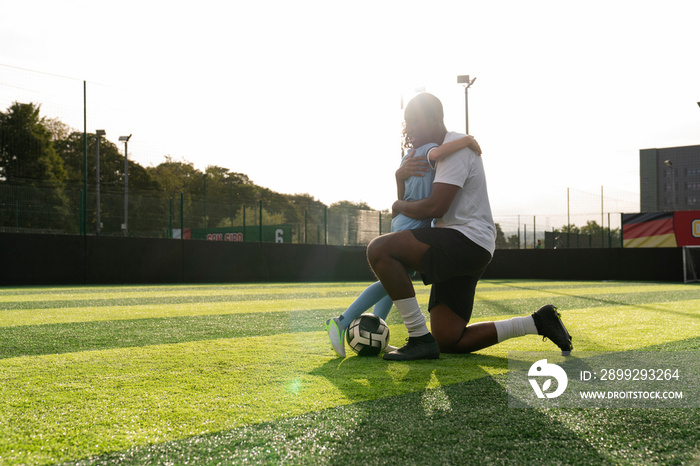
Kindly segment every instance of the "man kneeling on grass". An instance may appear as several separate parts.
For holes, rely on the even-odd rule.
[[[428,198],[414,201],[397,200],[393,206],[393,213],[417,219],[436,219],[434,227],[389,233],[373,240],[367,248],[368,259],[373,270],[404,320],[409,336],[407,345],[385,354],[384,359],[395,360],[436,359],[440,353],[468,353],[493,345],[509,338],[532,334],[538,334],[550,339],[566,354],[572,350],[571,338],[554,306],[547,304],[531,315],[495,322],[483,322],[467,325],[471,316],[477,282],[490,262],[495,249],[495,228],[490,207],[482,158],[469,149],[462,149],[437,164],[432,192]],[[432,94],[422,93],[410,101],[404,112],[406,140],[415,148],[430,143],[440,144],[464,136],[446,130],[441,102]],[[428,331],[425,319],[420,310],[408,269],[420,272],[425,284],[432,284],[429,305],[432,333]]]

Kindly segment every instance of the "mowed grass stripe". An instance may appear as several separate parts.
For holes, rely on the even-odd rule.
[[[0,301],[31,300],[33,296],[39,296],[43,299],[48,296],[55,296],[60,299],[60,295],[69,296],[116,294],[129,295],[137,293],[144,294],[168,295],[175,292],[205,294],[209,291],[220,292],[262,293],[273,292],[278,293],[283,290],[290,290],[295,293],[303,290],[316,291],[322,289],[329,291],[338,289],[357,288],[362,289],[370,283],[362,282],[319,282],[259,283],[210,284],[138,285],[122,285],[100,286],[96,285],[78,286],[36,286],[0,288]],[[512,279],[508,280],[492,279],[479,281],[479,287],[483,289],[496,290],[514,288],[542,288],[553,289],[560,288],[573,289],[581,287],[603,287],[607,288],[632,284],[636,286],[657,286],[657,283],[645,282],[603,281],[599,282],[583,281],[557,281]],[[416,283],[420,283],[420,279],[416,279]]]
[[[273,335],[297,332],[317,331],[323,327],[323,323],[333,311],[325,309],[318,309],[313,311],[267,312],[154,318],[34,325],[0,328],[0,358],[6,358],[31,355],[54,354],[115,348],[123,348],[218,339]]]
[[[477,286],[476,299],[491,300],[505,300],[535,298],[551,298],[563,296],[583,296],[603,294],[655,293],[668,292],[696,292],[700,297],[700,287],[677,284],[665,284],[640,286],[636,284],[632,285],[609,287],[584,287],[572,289],[566,288],[556,288],[544,287],[535,289],[522,286],[511,287],[507,290],[491,291],[483,291]]]
[[[576,309],[561,310],[561,318],[572,336],[575,351],[617,351],[638,349],[697,337],[700,333],[700,300],[648,303],[641,305],[622,305],[608,308],[603,311],[599,307]],[[494,347],[511,351],[529,351],[532,349],[523,349],[524,342],[530,337],[509,339]],[[557,348],[550,342],[543,342],[547,344],[532,351],[546,351]],[[481,317],[473,321],[491,320],[489,318]]]
[[[217,339],[272,335],[296,332],[311,332],[321,329],[328,316],[340,313],[338,309],[316,309],[298,311],[245,313],[122,320],[96,321],[0,327],[0,358],[6,358],[31,355],[53,354],[101,349],[134,347]],[[387,318],[388,324],[403,324],[398,312],[392,312]],[[428,318],[426,310],[423,314]]]
[[[209,290],[218,291],[225,289],[240,291],[280,292],[280,290],[290,289],[297,292],[304,289],[315,290],[320,286],[326,289],[345,288],[350,284],[346,282],[290,282],[288,283],[245,283],[225,284],[221,283],[207,284],[142,285],[121,285],[101,286],[95,285],[77,286],[61,286],[57,287],[43,286],[34,286],[11,288],[0,288],[0,302],[5,297],[19,296],[20,301],[22,296],[44,295],[59,295],[110,294],[120,293],[124,294],[138,292],[146,293],[199,292],[205,292]]]
[[[234,338],[317,331],[328,317],[342,311],[337,309],[307,309],[295,311],[269,311],[265,312],[191,315],[175,317],[106,320],[17,326],[0,328],[0,358],[94,350],[99,349],[133,347],[227,338]],[[601,301],[581,301],[579,308],[570,305],[560,306],[565,322],[575,336],[578,350],[585,338],[578,327],[578,316],[582,313],[597,317],[602,322],[616,321],[645,315],[644,310],[651,309],[657,321],[651,321],[650,325],[662,326],[664,321],[679,322],[678,318],[689,319],[680,321],[692,329],[700,315],[700,300],[664,301],[651,302],[647,300],[610,306],[608,299]],[[505,308],[486,302],[478,302],[472,321],[505,319],[512,315],[502,313]],[[505,310],[520,315],[519,310],[532,310],[540,303],[533,301],[527,305],[520,301],[509,303]],[[394,309],[387,318],[388,324],[401,325],[403,320]],[[595,348],[607,343],[603,341],[592,340]],[[423,305],[423,312],[428,320],[427,306]],[[394,338],[394,344],[401,343]],[[643,297],[638,293],[635,298]]]
[[[229,286],[223,286],[219,289],[191,290],[187,291],[174,289],[168,291],[156,290],[149,291],[113,292],[106,290],[89,294],[56,294],[49,292],[39,299],[34,295],[22,295],[0,296],[0,310],[78,307],[130,306],[136,304],[168,304],[206,302],[233,302],[265,299],[272,295],[281,298],[291,299],[357,296],[366,286],[361,285],[353,286],[346,286],[342,288],[334,288],[319,286],[313,289],[291,289],[287,292],[267,288],[255,289],[242,288],[236,289]]]
[[[324,284],[294,288],[289,287],[290,292],[285,293],[278,289],[263,287],[256,288],[252,285],[223,285],[218,288],[209,287],[199,288],[186,287],[146,288],[100,288],[91,293],[79,292],[57,292],[49,288],[38,300],[36,294],[0,294],[0,310],[68,308],[81,307],[131,306],[137,304],[171,304],[205,302],[232,302],[264,299],[272,293],[282,299],[337,297],[355,297],[370,283],[362,283],[357,285],[331,286]],[[623,293],[646,292],[663,292],[684,291],[690,288],[700,291],[700,286],[692,285],[668,284],[655,285],[625,284],[590,286],[553,286],[528,282],[511,284],[502,286],[493,286],[488,282],[481,282],[477,289],[477,299],[502,300],[538,297],[544,298],[561,295],[584,295],[595,294],[604,289],[608,292]],[[426,290],[421,284],[416,284],[416,290]]]
[[[514,287],[527,288],[563,288],[572,289],[580,287],[603,287],[608,288],[612,287],[633,285],[640,286],[656,286],[662,283],[653,282],[617,281],[608,281],[604,280],[600,281],[551,280],[537,279],[531,280],[523,279],[484,279],[478,283],[495,288],[510,288]]]
[[[619,294],[615,293],[602,293],[588,295],[562,294],[546,297],[539,297],[505,300],[475,299],[473,316],[477,317],[481,316],[524,315],[530,314],[545,304],[553,304],[561,311],[591,307],[604,308],[612,308],[622,305],[635,305],[642,306],[648,303],[666,303],[696,299],[700,300],[700,289],[690,288],[683,290],[664,292],[641,292]]]
[[[105,320],[117,320],[162,317],[171,317],[201,315],[234,314],[239,313],[293,311],[321,309],[344,309],[354,300],[354,296],[344,297],[322,298],[318,297],[310,298],[276,299],[268,295],[268,299],[262,299],[247,301],[201,302],[148,305],[114,306],[37,309],[24,309],[7,312],[0,312],[0,327],[57,323],[82,322]]]
[[[263,312],[292,311],[327,309],[333,310],[328,316],[342,312],[356,297],[359,291],[354,290],[330,297],[301,295],[290,298],[288,294],[275,294],[260,295],[259,299],[239,301],[221,301],[218,297],[197,299],[159,298],[172,301],[168,304],[144,304],[145,299],[134,301],[141,304],[126,305],[30,309],[18,309],[0,313],[0,328],[17,326],[84,322],[110,320],[131,320],[136,319]],[[647,302],[667,302],[700,298],[700,287],[692,286],[663,285],[656,287],[646,286],[638,287],[625,287],[627,293],[605,293],[610,289],[602,288],[596,293],[580,294],[571,292],[543,292],[521,293],[507,292],[508,296],[516,296],[516,299],[500,299],[504,296],[477,292],[474,309],[474,316],[494,316],[512,314],[518,315],[532,313],[543,304],[552,303],[562,310],[596,306],[611,306],[633,304],[643,304]],[[429,287],[416,287],[417,295],[422,306],[427,306]],[[613,287],[616,292],[620,289]]]

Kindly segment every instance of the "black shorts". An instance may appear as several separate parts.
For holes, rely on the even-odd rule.
[[[421,275],[425,285],[432,284],[429,305],[429,310],[442,303],[446,305],[461,318],[468,322],[472,314],[476,285],[478,281],[490,262],[492,257],[488,251],[475,243],[458,231],[448,228],[424,228],[411,231],[418,241],[430,246],[422,260],[423,271]]]

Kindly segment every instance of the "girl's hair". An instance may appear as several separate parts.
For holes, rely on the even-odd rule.
[[[414,111],[419,112],[425,116],[427,121],[436,121],[436,124],[440,125],[442,131],[447,132],[444,122],[444,111],[441,101],[435,96],[426,92],[424,92],[419,94],[415,97],[407,104],[405,112]],[[405,120],[402,125],[402,131],[403,147],[407,149],[414,147],[406,132]]]

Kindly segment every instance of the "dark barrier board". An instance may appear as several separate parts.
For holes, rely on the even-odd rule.
[[[514,278],[560,280],[630,280],[683,282],[682,248],[607,248],[605,249],[560,249],[497,250],[491,263],[482,278]]]
[[[182,246],[179,241],[148,238],[135,238],[100,236],[87,236],[86,241],[86,284],[150,283],[168,283],[181,282],[183,277],[182,270]]]
[[[367,263],[365,247],[266,243],[245,243],[166,239],[0,233],[0,286],[19,285],[190,283],[297,282],[330,281],[373,281],[374,277]],[[510,278],[560,280],[629,280],[678,282],[683,280],[682,248],[640,248],[628,249],[614,248],[610,249],[516,250],[497,250],[483,278]]]
[[[84,283],[86,278],[85,247],[86,238],[82,236],[14,234],[0,233],[0,285],[58,285]]]

